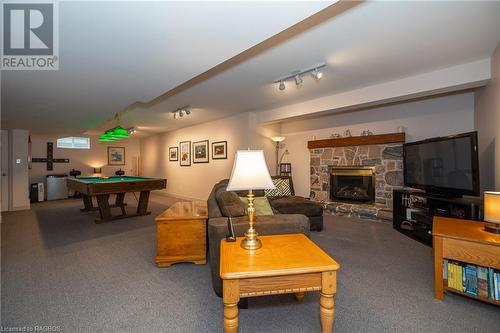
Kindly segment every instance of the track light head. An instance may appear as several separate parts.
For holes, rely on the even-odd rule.
[[[282,79],[279,84],[279,90],[281,91],[285,90],[286,87],[284,82]]]
[[[316,80],[320,80],[322,77],[322,72],[318,71],[317,67],[316,69],[313,69],[315,70],[311,73],[312,75]]]
[[[179,108],[172,112],[174,119],[177,119],[182,117],[185,115],[190,115],[192,111],[189,108],[189,106],[184,106],[186,107]]]
[[[297,86],[302,84],[303,82],[303,81],[300,75],[298,74],[294,77],[295,81],[295,82]]]

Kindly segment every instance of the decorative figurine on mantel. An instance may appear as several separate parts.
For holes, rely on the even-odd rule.
[[[344,137],[352,137],[351,131],[348,129],[344,132]]]
[[[361,135],[362,136],[369,136],[374,134],[369,130],[366,130],[362,132]]]
[[[338,133],[335,133],[331,134],[330,138],[333,139],[337,138],[341,138],[341,135]]]

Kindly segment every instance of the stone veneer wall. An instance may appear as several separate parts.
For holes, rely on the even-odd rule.
[[[361,218],[392,220],[392,189],[403,186],[402,144],[383,144],[379,145],[369,145],[314,149],[310,149],[310,168],[311,194],[315,200],[325,202],[326,212],[337,215],[355,216]],[[357,204],[337,202],[332,202],[329,196],[330,184],[330,170],[332,166],[375,166],[375,204]]]

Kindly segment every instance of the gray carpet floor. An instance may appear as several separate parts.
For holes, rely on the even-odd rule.
[[[153,196],[150,205],[152,216],[132,218],[99,225],[93,223],[96,213],[79,213],[80,200],[66,200],[34,204],[31,210],[4,214],[1,229],[1,323],[3,327],[45,325],[60,326],[64,332],[222,332],[222,301],[212,292],[209,265],[178,264],[168,268],[159,269],[154,265],[155,247],[155,226],[153,218],[175,200]],[[446,295],[444,301],[436,301],[433,296],[433,266],[431,249],[394,231],[389,224],[326,216],[324,231],[313,233],[312,239],[342,265],[339,275],[338,292],[335,300],[336,308],[335,332],[500,332],[500,308],[456,295]],[[318,293],[308,293],[302,303],[297,303],[291,295],[272,296],[250,299],[249,309],[240,310],[240,332],[319,332]],[[134,209],[135,197],[128,196],[129,209]]]

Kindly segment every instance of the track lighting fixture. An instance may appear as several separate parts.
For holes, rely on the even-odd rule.
[[[284,82],[285,81],[281,80],[279,86],[279,90],[281,91],[285,90],[286,87]]]
[[[294,78],[295,82],[295,83],[297,86],[302,84],[303,82],[303,81],[300,75],[297,74]]]
[[[322,72],[318,71],[318,70],[316,67],[313,72],[311,74],[316,80],[320,80],[322,77]]]
[[[185,115],[190,115],[191,113],[191,109],[190,111],[189,106],[185,106],[183,107],[176,109],[178,110],[172,111],[173,117],[175,119],[179,119],[177,118],[182,117]]]
[[[325,67],[327,63],[321,63],[310,67],[292,72],[292,73],[279,78],[274,81],[275,83],[279,83],[278,89],[283,92],[286,88],[285,81],[293,79],[298,87],[303,83],[303,75],[309,73],[317,80],[321,79],[323,74],[318,69]]]

